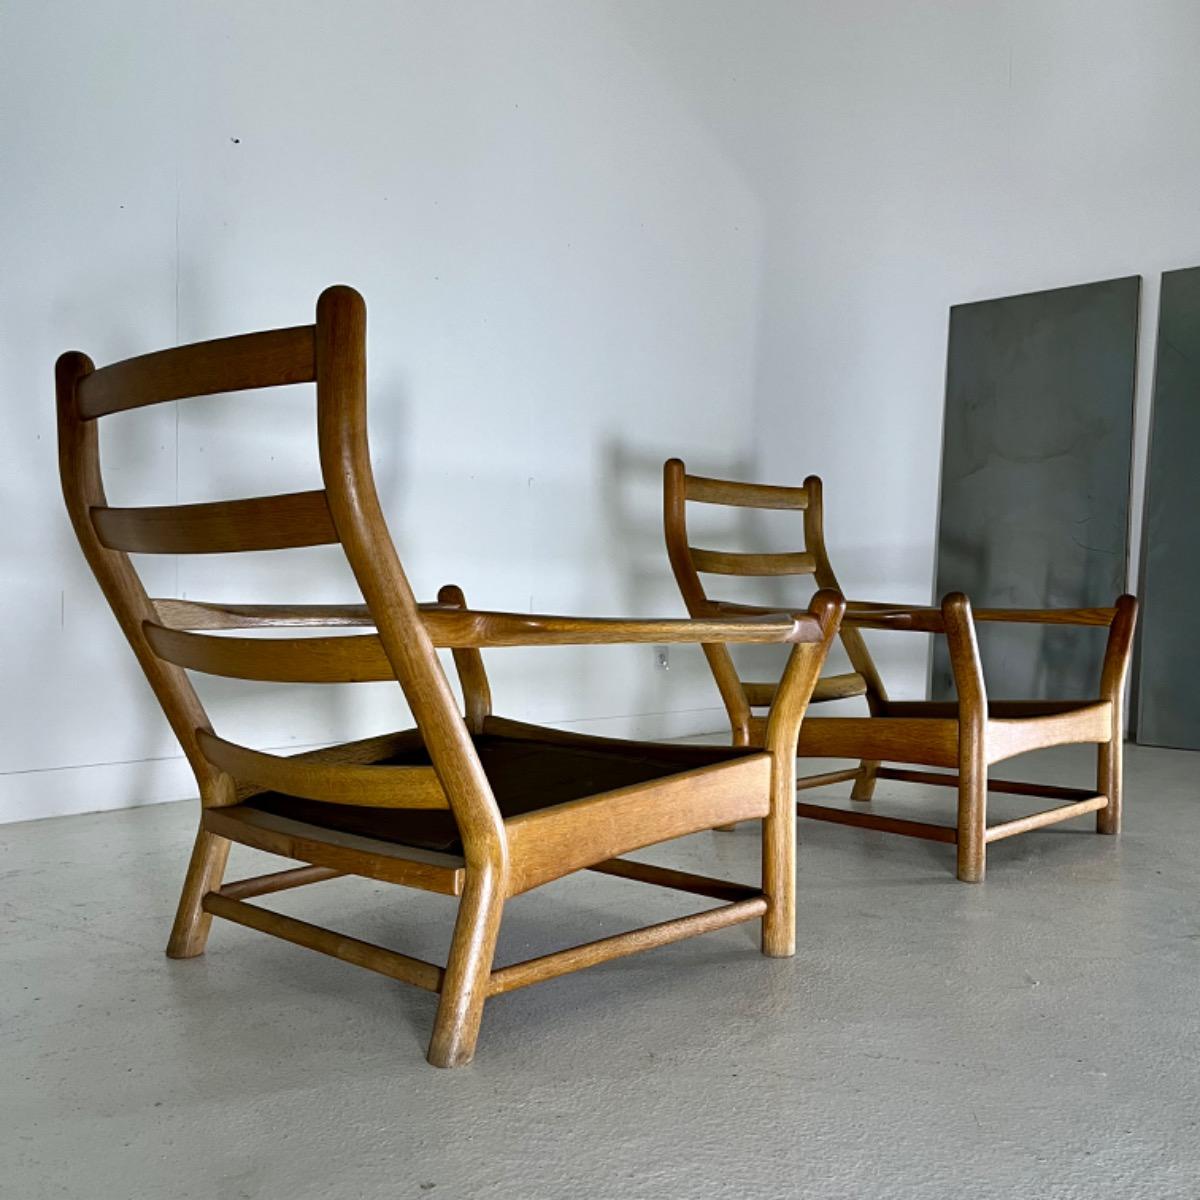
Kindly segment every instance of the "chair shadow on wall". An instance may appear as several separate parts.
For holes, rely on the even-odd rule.
[[[623,609],[636,615],[683,615],[684,607],[668,563],[663,530],[663,463],[679,451],[678,444],[655,450],[613,438],[598,447],[602,510],[608,549],[603,566],[616,580]],[[716,686],[699,650],[685,662],[686,647],[674,647],[669,670],[656,670],[651,658],[646,671],[638,671],[636,690],[631,690],[629,712],[670,721],[670,715],[712,711],[704,733],[728,734],[728,723]],[[712,548],[759,551],[771,549],[772,536],[754,509],[714,509],[711,523],[697,526]],[[754,464],[747,456],[721,458],[691,455],[700,470],[722,478],[753,479]],[[787,611],[804,607],[811,597],[788,595],[786,579],[760,579],[756,601]],[[773,647],[731,646],[736,661],[760,672],[781,673],[784,659]]]

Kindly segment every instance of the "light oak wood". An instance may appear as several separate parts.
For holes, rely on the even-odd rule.
[[[96,507],[90,511],[99,541],[107,548],[134,553],[221,553],[304,547],[336,543],[338,539],[322,490],[202,504],[132,508]]]
[[[947,633],[942,609],[932,606],[912,606],[850,600],[847,604],[847,621],[852,627],[888,629],[941,634]],[[1114,607],[1046,609],[987,608],[973,609],[972,616],[975,621],[1042,624],[1047,625],[1111,626],[1118,608]]]
[[[763,615],[771,611],[765,607],[724,601],[707,594],[687,531],[687,501],[757,508],[790,509],[802,512],[805,547],[795,554],[803,556],[818,588],[840,594],[841,588],[826,551],[823,528],[823,498],[820,478],[809,476],[800,488],[714,480],[688,474],[681,459],[669,459],[664,465],[664,529],[669,560],[690,616],[699,617]],[[741,678],[726,646],[707,646],[704,652],[730,719],[734,745],[762,745],[766,723],[751,712],[768,700],[762,685],[747,685]],[[810,702],[817,703],[862,694],[872,715],[878,713],[887,699],[883,684],[860,632],[843,619],[838,635],[854,670],[853,677],[830,676],[817,682]],[[878,761],[864,758],[860,763],[852,794],[857,800],[871,798]]]
[[[419,615],[434,646],[442,648],[591,645],[645,643],[687,644],[704,643],[729,644],[778,644],[819,641],[822,635],[819,625],[809,614],[792,615],[781,613],[741,618],[661,619],[597,618],[447,609],[423,609]]]
[[[1040,717],[1071,714],[1076,712],[1088,702],[1077,700],[1054,700],[1010,701],[989,699],[987,705],[988,719]],[[958,700],[948,701],[888,701],[887,710],[889,717],[917,717],[959,719],[960,707]]]
[[[376,972],[398,981],[409,983],[429,991],[437,992],[442,988],[443,970],[434,964],[400,953],[232,898],[219,892],[209,892],[204,899],[205,911],[231,921],[315,950]]]
[[[497,995],[623,956],[654,948],[706,932],[710,932],[762,917],[767,907],[767,900],[760,896],[742,900],[697,914],[660,923],[497,969],[491,975],[488,986],[488,995]]]
[[[797,816],[833,823],[953,844],[958,839],[955,827],[884,816],[879,814],[847,811],[828,806],[798,803],[796,807]]]
[[[1090,813],[1104,809],[1109,802],[1106,794],[1098,794],[1086,799],[997,824],[986,828],[985,839],[988,843]]]
[[[432,767],[375,765],[321,762],[302,758],[296,759],[254,751],[201,730],[199,737],[202,750],[211,763],[240,781],[265,789],[323,802],[364,806],[418,809],[449,809],[449,800]]]
[[[952,767],[958,763],[959,726],[958,721],[883,717],[813,717],[806,721],[801,734],[799,753],[803,757],[860,758],[856,751],[864,745],[869,745],[873,760],[910,762],[933,766]],[[752,725],[756,734],[760,727],[757,721]]]
[[[205,809],[201,818],[203,830],[279,856],[329,868],[350,874],[451,896],[461,896],[465,883],[465,866],[460,856],[395,844],[304,822],[239,804]]]
[[[256,333],[174,348],[126,360],[93,372],[82,378],[75,393],[78,417],[88,420],[125,410],[166,401],[234,391],[312,382],[315,377],[313,326],[304,326]]]
[[[797,790],[808,790],[837,783],[856,781],[860,775],[860,771],[857,767],[848,769],[803,776],[797,779]]]
[[[1017,720],[1001,719],[987,720],[988,736],[988,763],[1000,762],[1030,751],[1068,744],[1090,743],[1100,745],[1108,742],[1113,735],[1112,701],[1103,701],[1091,704],[1081,704],[1072,711],[1050,716]]]
[[[761,896],[761,892],[753,887],[628,859],[615,858],[588,866],[590,871],[732,902]]]
[[[348,683],[393,680],[395,673],[381,634],[286,638],[222,636],[171,628],[147,620],[142,632],[159,658],[180,667],[224,677],[277,683]],[[791,643],[797,639],[798,621],[763,621],[752,617],[742,624],[732,621],[646,621],[594,618],[524,617],[519,614],[457,612],[450,614],[421,612],[430,627],[431,647],[460,649],[488,647],[589,645],[631,643],[691,643],[721,640],[723,636],[736,643]],[[448,614],[456,619],[450,623],[440,619]],[[809,633],[816,626],[807,626],[799,633]]]
[[[451,650],[463,695],[466,721],[473,733],[481,733],[492,712],[492,697],[481,653],[478,647],[458,647]],[[464,593],[457,585],[447,584],[439,590],[438,601],[443,607],[466,611],[467,605]]]
[[[201,820],[167,952],[176,958],[202,954],[215,915],[436,992],[439,998],[427,1057],[436,1066],[458,1066],[472,1059],[488,995],[739,921],[761,919],[765,954],[792,954],[795,943],[794,755],[802,718],[844,609],[840,597],[825,590],[801,613],[705,614],[686,620],[599,618],[471,610],[457,585],[443,586],[435,603],[418,604],[397,555],[375,490],[367,438],[365,305],[352,289],[334,286],[320,295],[314,324],[165,350],[96,370],[84,354],[66,353],[57,364],[60,470],[66,504],[81,547],[197,777]],[[761,749],[663,745],[571,734],[495,716],[482,648],[695,642],[709,655],[727,654],[728,643],[787,645],[789,666],[771,699]],[[98,417],[146,404],[300,382],[316,383],[317,445],[323,488],[311,493],[142,509],[111,508],[103,491],[97,435]],[[417,728],[286,756],[257,750],[217,735],[186,672],[286,684],[391,681],[400,687]],[[492,959],[507,898],[582,868],[730,902],[721,908],[496,970]],[[362,604],[245,604],[147,596],[129,553],[208,553],[339,543],[361,592]],[[353,875],[436,892],[458,900],[447,964],[441,967],[249,904],[247,898]],[[744,818],[764,821],[762,886],[744,886],[619,858],[628,851]],[[301,866],[223,884],[232,841],[294,860]],[[436,652],[450,649],[463,694],[460,708]],[[260,630],[292,627],[318,636],[263,637]],[[799,507],[791,493],[765,493],[759,499]],[[766,566],[796,568],[796,556]]]
[[[211,927],[211,916],[203,907],[205,896],[220,888],[231,845],[229,839],[203,826],[198,830],[166,951],[169,958],[184,959],[195,957],[204,952]]]
[[[1057,786],[1031,782],[1001,779],[989,776],[987,783],[989,792],[1035,796],[1072,802],[1090,798],[1094,793],[1087,789]],[[960,782],[957,772],[927,772],[885,767],[880,767],[879,778],[937,786],[958,787]]]
[[[637,849],[710,828],[729,820],[762,819],[769,812],[772,759],[768,754],[745,757],[718,768],[704,767],[674,775],[659,781],[609,792],[515,817],[508,822],[508,841],[512,864],[507,894],[516,895],[575,871]]]
[[[575,731],[536,725],[508,718],[489,715],[484,721],[483,732],[503,736],[506,740],[521,741],[536,741],[559,746],[601,751],[627,750],[636,753],[648,744],[644,742],[579,733]],[[655,754],[664,759],[678,764],[682,770],[729,761],[728,748],[698,743],[673,742],[654,744]]]
[[[161,660],[195,671],[228,678],[280,683],[335,683],[376,682],[394,679],[394,672],[379,636],[372,634],[322,637],[272,638],[221,636],[173,629],[146,621],[143,634]]]
[[[965,882],[982,882],[985,870],[986,818],[986,779],[990,725],[987,719],[987,703],[982,671],[969,600],[962,593],[953,593],[944,600],[942,608],[950,651],[950,660],[960,707],[958,722],[958,771],[957,864],[958,879]]]
[[[796,645],[789,654],[762,741],[776,767],[771,774],[771,804],[762,826],[763,887],[769,903],[762,924],[762,951],[770,957],[786,957],[795,954],[796,938],[796,840],[795,813],[797,787],[794,766],[802,722],[824,663],[824,656],[813,655],[806,646]],[[837,634],[844,612],[844,601],[839,593],[823,589],[815,595],[811,610],[820,622],[826,647]]]
[[[219,604],[170,598],[157,598],[152,601],[159,624],[178,630],[216,630],[289,627],[374,627],[374,622],[364,604],[252,605]]]
[[[226,883],[218,889],[220,895],[231,899],[244,899],[278,892],[330,879],[344,877],[345,873],[332,868],[315,866],[305,866]]]
[[[808,491],[803,487],[787,487],[735,482],[687,474],[685,481],[684,493],[686,500],[717,505],[802,511],[808,507]]]
[[[698,572],[715,574],[768,577],[813,574],[816,564],[813,555],[805,553],[783,553],[773,554],[737,553],[689,547],[691,560]]]
[[[819,680],[810,703],[814,703],[865,696],[867,692],[867,686],[863,677],[856,672],[827,676]],[[755,683],[747,682],[742,684],[750,708],[769,708],[774,701],[777,685],[772,683]]]
[[[799,756],[857,759],[858,769],[799,778],[798,788],[812,788],[853,778],[852,800],[870,802],[878,778],[924,783],[949,783],[958,790],[957,821],[936,834],[928,824],[814,804],[797,807],[803,817],[956,843],[959,879],[978,883],[985,877],[986,843],[1095,810],[1099,833],[1118,833],[1121,816],[1124,689],[1138,607],[1133,596],[1121,596],[1113,606],[1054,609],[972,608],[966,596],[950,594],[938,607],[848,600],[839,634],[854,671],[817,682],[811,702],[863,696],[869,717],[807,717],[799,737]],[[671,459],[664,466],[664,526],[669,559],[689,613],[698,618],[766,615],[767,607],[711,597],[699,577],[709,563],[688,541],[686,504],[690,501],[755,508],[796,508],[803,512],[804,548],[790,555],[810,557],[817,586],[838,588],[824,538],[822,485],[814,475],[789,491],[804,502],[787,503],[783,488],[690,476],[680,460]],[[1079,700],[988,700],[974,629],[978,621],[1109,627],[1097,697]],[[958,699],[952,702],[890,701],[862,635],[864,629],[922,632],[947,638]],[[1098,755],[1096,792],[1035,785],[1014,786],[987,778],[990,765],[1033,750],[1074,743],[1095,743]],[[743,681],[726,646],[704,649],[729,718],[734,746],[765,746],[769,722],[752,711],[773,701],[773,684]],[[1013,791],[1067,801],[1058,808],[987,828],[987,791]],[[753,576],[753,560],[787,557],[721,552],[719,562],[732,574]],[[887,761],[955,769],[945,776],[881,766]]]

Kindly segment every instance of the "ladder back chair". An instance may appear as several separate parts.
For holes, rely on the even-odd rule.
[[[61,477],[66,504],[81,547],[194,772],[201,801],[200,824],[167,950],[176,959],[203,953],[213,915],[260,930],[439,994],[428,1060],[439,1067],[461,1065],[473,1056],[485,998],[613,958],[740,922],[761,920],[763,953],[783,957],[795,952],[793,759],[801,718],[841,614],[841,598],[823,593],[802,618],[784,614],[701,621],[572,618],[468,610],[458,587],[444,586],[433,604],[417,604],[386,527],[373,480],[367,440],[364,302],[348,287],[333,287],[319,297],[314,324],[177,347],[95,369],[84,353],[64,353],[56,367]],[[664,745],[575,735],[494,716],[481,647],[714,641],[781,642],[793,649],[761,749]],[[97,426],[106,415],[164,401],[298,383],[316,383],[316,446],[324,487],[308,492],[175,506],[123,508],[106,503]],[[189,679],[188,671],[281,684],[388,681],[398,682],[416,723],[413,729],[289,756],[265,753],[219,736]],[[719,907],[511,965],[492,964],[505,900],[583,868],[721,900]],[[340,543],[365,602],[347,605],[241,605],[149,598],[129,556],[281,549]],[[458,898],[449,960],[443,967],[247,903],[252,898],[344,875],[385,880]],[[738,819],[763,821],[762,886],[744,886],[623,859],[626,852]],[[223,881],[231,841],[299,861],[300,867],[233,882]],[[372,632],[256,638],[256,628],[364,626]],[[461,712],[436,652],[450,648],[465,698]]]
[[[1115,834],[1121,830],[1124,694],[1137,613],[1137,599],[1123,594],[1112,607],[1069,609],[973,609],[966,595],[951,592],[938,607],[848,601],[839,635],[856,673],[819,681],[812,701],[863,695],[869,717],[807,717],[799,738],[799,756],[858,759],[858,768],[800,777],[796,787],[805,790],[854,779],[853,801],[871,802],[877,778],[954,788],[958,794],[956,822],[948,826],[808,803],[796,804],[800,816],[956,844],[958,879],[967,882],[983,881],[988,843],[1095,811],[1098,833]],[[810,475],[800,487],[780,487],[688,475],[683,461],[671,459],[664,466],[664,527],[669,560],[689,613],[699,620],[767,612],[766,608],[710,598],[701,574],[752,576],[811,574],[819,587],[838,587],[825,546],[821,479]],[[1109,630],[1095,698],[1080,700],[988,700],[975,631],[975,621],[1101,626]],[[958,699],[951,702],[890,700],[860,632],[866,628],[915,631],[946,636]],[[703,550],[689,545],[686,508],[689,502],[803,512],[804,550],[785,554],[753,554]],[[1069,788],[988,777],[991,764],[1037,749],[1072,743],[1096,744],[1098,757],[1096,789]],[[730,720],[734,746],[761,745],[764,719],[753,711],[771,702],[775,685],[743,682],[727,647],[704,648]],[[988,790],[1058,801],[1058,806],[1016,819],[987,825]],[[950,768],[946,771],[912,770],[910,766]]]

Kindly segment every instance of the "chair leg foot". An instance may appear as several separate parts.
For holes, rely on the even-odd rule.
[[[986,871],[986,865],[984,856],[980,854],[978,861],[964,862],[961,853],[958,861],[957,877],[958,881],[969,883],[980,883],[984,882]]]
[[[469,871],[461,900],[426,1061],[437,1067],[448,1068],[466,1065],[474,1057],[503,905],[501,884],[494,870]]]
[[[864,802],[872,800],[877,780],[877,772],[881,763],[877,761],[862,760],[859,773],[854,783],[851,793],[851,800]]]
[[[231,844],[229,840],[213,834],[202,828],[198,831],[166,952],[168,957],[180,959],[194,957],[204,953],[212,921],[211,915],[201,908],[205,894],[220,887]]]

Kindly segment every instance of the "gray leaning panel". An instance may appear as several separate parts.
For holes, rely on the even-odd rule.
[[[1140,660],[1137,702],[1137,741],[1154,745],[1200,749],[1200,640],[1196,628],[1197,598],[1200,594],[1200,395],[1200,271],[1200,267],[1163,273],[1162,281],[1144,528]]]
[[[977,607],[1072,607],[1110,604],[1125,589],[1128,549],[1128,508],[1140,276],[954,306],[950,319],[936,586],[938,598],[952,591],[964,591]],[[1105,632],[1096,628],[981,624],[979,642],[989,696],[996,698],[1076,698],[1096,695]],[[930,693],[936,698],[954,697],[953,683],[944,638],[934,638]]]

